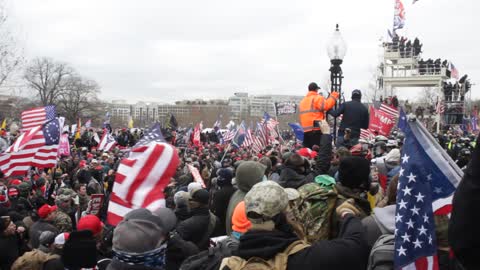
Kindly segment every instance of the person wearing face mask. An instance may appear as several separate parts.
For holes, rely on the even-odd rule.
[[[146,209],[136,209],[128,213],[115,229],[113,235],[113,257],[111,263],[108,265],[107,270],[124,270],[128,269],[132,270],[139,269],[145,270],[164,269],[178,269],[184,259],[199,252],[193,243],[184,241],[172,231],[177,221],[175,215],[171,210],[165,208],[161,208],[153,212]]]

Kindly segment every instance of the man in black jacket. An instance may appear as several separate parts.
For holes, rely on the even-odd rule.
[[[465,174],[454,195],[453,202],[453,209],[450,221],[448,240],[450,245],[453,250],[456,257],[466,269],[480,269],[480,261],[478,257],[480,253],[480,236],[478,233],[478,226],[480,223],[480,170],[480,148],[476,147],[473,152],[471,161],[466,170]],[[480,141],[477,137],[477,146]]]
[[[273,260],[279,253],[289,253],[286,264],[286,269],[324,269],[349,270],[365,270],[368,257],[368,249],[364,236],[364,229],[359,219],[355,216],[359,211],[347,201],[338,207],[336,211],[341,222],[340,238],[333,240],[321,240],[310,246],[302,243],[287,224],[284,212],[288,204],[288,196],[282,187],[272,181],[264,181],[257,184],[249,191],[245,197],[246,214],[253,226],[240,238],[240,244],[235,256],[223,259],[222,264],[219,269],[224,270],[231,269],[240,262],[248,260],[253,257],[261,258],[265,261]]]
[[[352,92],[352,100],[348,102],[342,103],[337,110],[330,110],[328,113],[334,117],[343,116],[338,132],[337,142],[337,146],[342,146],[344,142],[344,138],[346,131],[346,129],[350,129],[350,145],[354,145],[357,144],[360,136],[360,129],[368,129],[369,123],[369,115],[367,107],[361,103],[361,99],[362,95],[360,90],[357,89]]]

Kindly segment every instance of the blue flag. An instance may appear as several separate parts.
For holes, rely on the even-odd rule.
[[[237,131],[234,138],[233,137],[232,143],[233,147],[237,148],[238,150],[243,143],[245,139],[246,133],[246,129],[245,124],[242,120],[242,122]]]
[[[157,123],[152,126],[136,144],[134,147],[145,145],[153,141],[158,142],[166,142],[166,141],[161,131],[161,128],[159,123]]]
[[[405,114],[401,109],[398,126],[405,134],[405,141],[402,150],[396,206],[396,215],[395,220],[396,224],[395,243],[395,269],[417,269],[416,264],[431,267],[426,269],[435,269],[437,263],[436,252],[435,227],[433,216],[432,202],[438,199],[447,197],[454,192],[463,175],[461,171],[438,144],[421,123],[415,120],[408,120]]]
[[[288,124],[292,129],[297,139],[303,142],[304,138],[304,133],[303,129],[300,124],[296,123],[288,123]]]

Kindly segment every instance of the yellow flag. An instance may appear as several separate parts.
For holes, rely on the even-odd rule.
[[[82,119],[78,118],[77,123],[77,128],[74,139],[77,140],[75,139],[80,139],[81,137],[81,132],[80,134],[81,128],[81,120]]]
[[[133,123],[133,118],[131,117],[129,117],[128,128],[131,128],[129,129],[133,128],[134,122]]]
[[[2,123],[0,128],[5,129],[6,129],[6,123],[7,125],[6,120],[6,118],[5,118]]]

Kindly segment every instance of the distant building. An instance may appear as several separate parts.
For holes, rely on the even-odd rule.
[[[304,96],[280,95],[267,95],[249,96],[248,93],[242,92],[233,94],[235,95],[229,98],[229,106],[231,115],[231,119],[235,121],[247,120],[253,118],[259,118],[263,117],[264,113],[266,112],[272,116],[275,116],[275,103],[280,102],[284,102],[289,101],[298,104]]]

